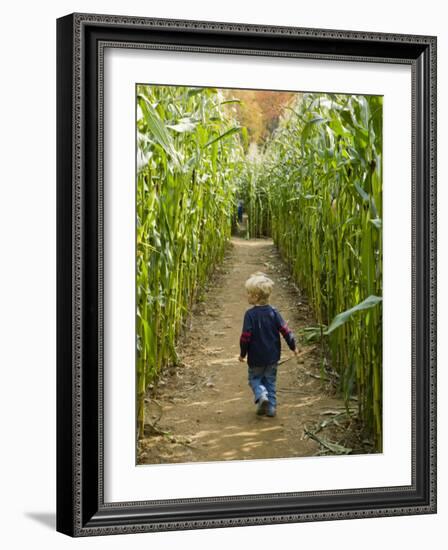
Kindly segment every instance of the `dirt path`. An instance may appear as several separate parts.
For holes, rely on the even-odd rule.
[[[198,304],[191,319],[191,331],[188,331],[179,350],[182,365],[175,368],[167,369],[147,399],[145,438],[139,443],[138,464],[291,457],[315,455],[320,445],[313,440],[304,437],[304,427],[311,427],[324,418],[321,413],[343,409],[343,402],[331,395],[318,378],[320,371],[319,349],[310,350],[304,354],[304,361],[299,364],[282,339],[282,359],[292,359],[279,366],[277,382],[278,400],[277,416],[273,418],[256,416],[251,391],[247,382],[247,365],[238,362],[239,342],[244,312],[249,307],[243,282],[254,272],[263,271],[275,281],[272,301],[296,334],[304,326],[314,324],[308,305],[292,283],[287,270],[270,240],[233,238],[225,259],[202,303]]]

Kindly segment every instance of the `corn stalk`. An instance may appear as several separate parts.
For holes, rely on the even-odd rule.
[[[230,237],[232,218],[235,206],[235,188],[234,179],[242,162],[242,148],[238,134],[240,129],[223,107],[223,96],[215,89],[207,89],[140,85],[137,90],[137,267],[137,428],[139,437],[143,434],[144,420],[144,399],[148,386],[167,363],[177,363],[176,343],[183,327],[183,323],[195,300],[199,289],[204,285],[216,264],[222,260],[226,243]]]
[[[287,112],[253,172],[257,174],[256,185],[258,197],[265,197],[259,212],[253,215],[256,220],[265,217],[264,210],[270,211],[272,236],[282,255],[290,266],[295,280],[307,293],[322,334],[327,336],[333,366],[340,376],[342,391],[347,402],[354,396],[358,398],[359,413],[367,433],[373,436],[377,451],[382,449],[382,319],[381,306],[382,286],[382,98],[377,96],[350,96],[311,93],[303,95]],[[340,323],[331,324],[338,314]],[[253,204],[258,208],[257,202],[251,198]]]

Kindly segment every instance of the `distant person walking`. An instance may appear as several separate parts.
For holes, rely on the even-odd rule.
[[[241,223],[243,222],[243,201],[241,200],[238,201],[237,210],[238,222]]]

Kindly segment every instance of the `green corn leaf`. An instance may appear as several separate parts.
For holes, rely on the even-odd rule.
[[[192,121],[187,119],[179,122],[177,124],[171,125],[167,125],[166,127],[171,129],[179,133],[190,132],[195,130],[197,126],[197,122]]]
[[[305,125],[302,131],[302,145],[304,145],[309,136],[311,131],[315,126],[323,123],[327,121],[324,117],[317,116],[305,124]]]
[[[370,309],[374,307],[382,301],[382,297],[371,295],[362,302],[351,308],[335,316],[327,330],[323,333],[328,335],[345,323],[351,318],[354,313],[361,311]]]
[[[356,181],[354,185],[358,193],[364,202],[369,202],[370,198],[369,194],[365,192],[359,184]]]
[[[170,155],[175,163],[179,166],[180,165],[179,156],[175,150],[173,141],[164,123],[157,113],[157,112],[145,96],[139,95],[138,100],[144,114],[146,122],[154,140],[164,149],[166,153]]]
[[[190,98],[200,94],[204,92],[204,88],[189,88],[187,93],[187,97]]]
[[[229,137],[235,133],[241,131],[241,127],[237,126],[228,130],[222,134],[215,138],[207,142],[203,147],[204,149],[214,143],[225,138]]]
[[[221,102],[220,105],[236,103],[241,103],[241,100],[239,99],[233,99],[229,100],[226,100]]]

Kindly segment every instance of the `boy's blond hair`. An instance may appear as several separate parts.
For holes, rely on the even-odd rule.
[[[257,272],[252,274],[245,284],[245,287],[248,293],[254,300],[255,304],[260,305],[265,305],[269,302],[269,298],[271,294],[274,283],[267,275],[261,272]]]

